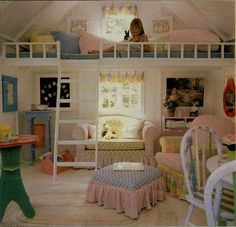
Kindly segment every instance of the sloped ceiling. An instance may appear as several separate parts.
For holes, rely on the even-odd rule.
[[[73,8],[77,1],[14,1],[5,6],[2,10],[0,17],[0,34],[3,38],[8,39],[14,41],[21,40],[25,40],[26,37],[29,37],[32,32],[35,31],[39,33],[42,33],[49,30],[57,25],[64,16]]]
[[[225,41],[233,39],[235,36],[235,1],[201,1],[189,0],[187,1],[162,1],[163,8],[168,9],[169,12],[174,14],[183,24],[184,28],[194,28],[201,29],[210,30],[214,32],[221,37],[221,39]]]
[[[57,26],[64,22],[66,18],[74,12],[79,2],[87,2],[85,1],[0,1],[0,39],[16,41],[25,41],[30,37],[32,33],[42,33],[57,28]],[[233,40],[235,36],[235,1],[231,0],[187,0],[154,0],[157,6],[161,8],[165,14],[173,17],[174,22],[178,28],[194,28],[210,30],[219,35],[223,41]],[[146,2],[147,4],[152,1],[145,0],[141,1],[122,1],[125,2]],[[109,1],[94,1],[94,2],[104,4]],[[111,2],[118,2],[116,1],[110,1]]]

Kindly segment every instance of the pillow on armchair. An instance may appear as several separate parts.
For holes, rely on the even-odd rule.
[[[115,138],[124,139],[141,139],[141,133],[144,126],[144,120],[123,116],[104,116],[99,119],[98,132],[98,138],[102,138],[103,137],[104,127],[108,129],[115,135]],[[96,138],[96,126],[94,125],[89,124],[88,127],[89,134],[92,139]],[[109,139],[109,136],[107,136],[106,139]]]

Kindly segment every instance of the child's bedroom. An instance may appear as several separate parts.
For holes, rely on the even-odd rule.
[[[236,168],[235,95],[235,0],[178,0],[148,0],[128,1],[101,0],[97,1],[0,1],[0,198],[0,226],[182,226],[195,225],[199,226],[236,225]]]

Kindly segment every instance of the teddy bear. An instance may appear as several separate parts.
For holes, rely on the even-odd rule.
[[[104,124],[103,123],[102,138],[107,139],[114,139],[118,138],[115,131],[112,131],[109,126],[110,125]]]

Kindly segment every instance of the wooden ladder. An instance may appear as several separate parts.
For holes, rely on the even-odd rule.
[[[79,75],[73,76],[77,79],[72,79],[67,77],[67,79],[62,77],[62,70],[61,66],[58,66],[58,73],[57,96],[56,108],[55,123],[55,127],[54,148],[53,171],[53,178],[55,181],[57,174],[57,167],[61,166],[82,167],[95,167],[95,170],[97,170],[98,150],[98,83],[98,76],[96,77],[97,79],[90,80],[78,79]],[[61,145],[87,145],[90,144],[95,144],[95,157],[94,162],[59,162],[57,156],[58,158],[58,147]],[[96,129],[96,138],[87,140],[72,140],[74,139],[69,140],[59,139],[60,131],[61,126],[67,124],[91,124],[95,125]],[[69,119],[61,118],[60,111],[61,113],[61,109],[60,104],[65,103],[76,104],[78,105],[82,103],[87,103],[94,104],[96,109],[95,114],[95,119]],[[77,98],[73,99],[61,99],[61,85],[64,83],[70,83],[71,87],[76,85],[76,88],[81,86],[84,83],[94,83],[95,87],[95,97],[90,99],[86,98],[79,98],[77,93]]]

